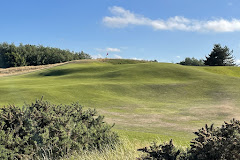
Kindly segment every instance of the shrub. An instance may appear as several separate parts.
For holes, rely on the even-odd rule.
[[[199,129],[199,131],[194,133],[196,134],[195,135],[199,136],[192,141],[191,142],[191,147],[189,151],[188,151],[190,156],[189,159],[220,159],[240,159],[240,121],[234,119],[229,122],[231,123],[224,122],[224,126],[223,124],[220,128],[214,128],[212,124],[209,128],[206,124],[205,128]]]
[[[43,156],[55,159],[76,151],[84,150],[101,149],[107,145],[112,147],[118,142],[118,138],[117,134],[111,131],[112,126],[106,124],[103,120],[104,117],[97,115],[96,111],[89,109],[83,112],[83,108],[77,103],[70,105],[53,105],[46,101],[38,100],[36,102],[29,105],[25,105],[21,108],[11,105],[0,109],[0,149],[0,153],[4,151],[3,159],[12,159],[12,157],[19,159],[31,159],[38,158]]]
[[[181,152],[174,147],[171,140],[169,144],[160,145],[158,146],[155,144],[148,149],[146,147],[143,149],[139,149],[142,151],[148,153],[148,155],[139,159],[145,160],[149,159],[158,160],[188,160],[234,160],[240,159],[240,121],[233,119],[229,123],[225,122],[221,127],[215,128],[214,129],[213,124],[210,126],[207,125],[196,132],[193,133],[198,136],[189,143],[191,143],[190,148],[186,151]]]
[[[196,66],[204,66],[204,61],[201,59],[199,60],[195,58],[191,58],[187,57],[186,59],[185,57],[185,60],[180,62],[179,64],[183,65]]]
[[[170,142],[162,145],[157,145],[154,141],[153,145],[148,148],[146,147],[142,149],[140,149],[138,150],[147,153],[147,156],[138,159],[141,160],[151,160],[149,159],[158,160],[176,160],[180,153],[180,150],[177,150],[175,146],[173,144],[171,139]]]

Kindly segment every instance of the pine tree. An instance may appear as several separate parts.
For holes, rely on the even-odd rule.
[[[204,60],[204,64],[206,65],[213,66],[232,66],[236,65],[234,63],[234,59],[232,55],[233,51],[234,50],[230,51],[230,50],[227,46],[221,47],[221,45],[219,44],[215,44],[213,49],[211,53],[206,58],[206,60]]]

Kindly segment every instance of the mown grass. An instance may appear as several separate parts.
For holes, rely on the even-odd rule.
[[[238,67],[199,67],[183,66],[175,64],[163,63],[156,63],[143,61],[121,60],[99,60],[86,63],[77,62],[64,65],[27,74],[0,78],[0,105],[14,104],[21,105],[25,102],[31,102],[38,98],[44,97],[44,99],[57,104],[66,104],[78,101],[79,103],[88,108],[96,108],[105,118],[108,123],[116,123],[114,128],[120,135],[128,137],[131,140],[137,139],[140,142],[145,140],[150,141],[157,139],[164,141],[174,139],[175,144],[186,146],[194,136],[192,132],[202,127],[206,123],[222,124],[223,121],[232,119],[234,117],[239,119],[240,107],[240,71]]]

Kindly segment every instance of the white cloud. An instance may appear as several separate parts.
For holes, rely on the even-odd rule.
[[[129,59],[138,60],[144,60],[142,58],[138,58],[134,57],[135,58],[131,58]]]
[[[98,55],[92,55],[92,58],[95,59],[99,58],[103,58],[104,57],[100,54],[96,54]]]
[[[114,28],[121,28],[126,27],[130,25],[136,25],[149,26],[156,30],[179,30],[184,31],[205,32],[231,32],[240,31],[240,19],[235,19],[227,20],[222,18],[211,20],[202,20],[188,19],[184,17],[180,16],[171,17],[166,20],[158,19],[154,20],[134,13],[121,7],[115,6],[110,8],[109,7],[110,12],[114,15],[110,17],[108,16],[107,16],[103,18],[103,22],[106,26]]]
[[[121,52],[121,50],[117,48],[104,48],[106,49],[99,48],[95,48],[96,51],[101,52]]]
[[[119,55],[115,54],[114,54],[114,58],[121,59],[123,58]]]
[[[236,62],[237,65],[240,65],[240,59],[237,59]]]
[[[120,52],[121,50],[117,48],[106,48],[106,51],[109,52]]]
[[[176,58],[180,59],[181,57],[180,56],[176,56]]]

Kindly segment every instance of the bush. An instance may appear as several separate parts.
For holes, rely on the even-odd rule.
[[[155,144],[148,149],[139,149],[142,151],[148,153],[148,155],[144,157],[140,158],[145,160],[149,159],[158,160],[211,160],[235,160],[240,159],[240,121],[233,119],[229,123],[225,122],[222,126],[218,128],[214,128],[212,123],[210,127],[207,125],[203,128],[199,129],[198,132],[193,133],[198,136],[189,143],[191,143],[190,148],[186,151],[181,152],[175,148],[171,140],[169,144],[160,145],[158,146]]]
[[[171,139],[170,142],[162,145],[157,145],[154,141],[153,145],[148,148],[146,147],[142,149],[140,149],[138,150],[147,153],[147,156],[137,159],[140,160],[147,160],[151,159],[155,160],[176,160],[180,153],[180,150],[177,150],[175,146],[173,144]]]
[[[234,119],[229,122],[231,123],[223,122],[226,123],[219,128],[214,128],[212,124],[209,128],[206,124],[205,128],[199,129],[199,131],[194,134],[198,136],[198,137],[194,139],[191,143],[191,147],[189,151],[188,151],[190,155],[189,159],[193,160],[202,159],[233,159],[240,159],[240,121]]]
[[[36,102],[29,105],[25,105],[21,108],[11,105],[0,109],[0,152],[4,153],[0,159],[12,159],[12,157],[19,159],[31,159],[38,158],[43,156],[55,159],[70,154],[68,153],[77,152],[83,150],[101,149],[107,145],[112,147],[118,142],[118,138],[117,134],[111,131],[112,126],[107,125],[103,120],[104,117],[97,115],[96,111],[89,109],[83,112],[83,108],[77,103],[70,105],[53,105],[46,101],[38,100]]]
[[[187,57],[186,59],[185,57],[185,60],[180,62],[179,64],[183,65],[198,66],[204,66],[204,61],[202,59],[198,60],[199,59],[191,58]]]

